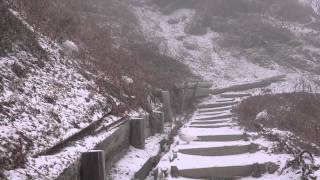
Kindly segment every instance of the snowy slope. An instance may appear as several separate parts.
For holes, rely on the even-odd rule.
[[[319,80],[319,76],[312,73],[290,68],[282,65],[276,62],[270,63],[268,68],[252,62],[243,54],[238,52],[234,52],[228,49],[221,47],[217,42],[222,35],[209,29],[205,35],[192,35],[185,33],[185,28],[192,19],[196,12],[192,9],[178,9],[171,14],[166,15],[161,12],[158,6],[154,5],[146,6],[135,6],[133,7],[140,20],[143,32],[149,40],[158,44],[163,53],[171,56],[188,65],[194,73],[201,76],[205,79],[213,82],[216,87],[223,87],[229,85],[252,81],[281,74],[287,74],[288,81],[284,82],[272,87],[274,92],[285,91],[295,91],[294,87],[302,81],[309,82],[314,90],[318,86],[317,81]],[[307,28],[300,29],[297,24],[293,30],[297,36],[303,33],[310,33]],[[273,24],[278,25],[277,23],[272,21]],[[313,62],[306,61],[308,64]],[[314,65],[309,65],[314,67]]]
[[[107,107],[107,95],[100,94],[94,81],[95,75],[81,68],[77,60],[69,56],[62,55],[62,49],[59,44],[55,43],[33,30],[29,25],[24,22],[26,31],[33,31],[39,46],[48,54],[48,59],[40,59],[36,57],[28,50],[18,49],[4,57],[0,57],[0,73],[1,77],[0,86],[0,151],[0,178],[3,169],[8,170],[19,168],[27,161],[27,164],[32,167],[39,165],[39,163],[35,163],[36,159],[31,160],[31,156],[49,148],[84,128],[93,122],[99,120],[109,111]],[[61,166],[56,173],[53,168],[51,172],[57,175],[62,172],[64,168],[80,155],[81,148],[76,151],[71,151],[58,156],[66,157],[68,163],[56,164],[61,163],[61,159],[54,157],[56,162],[43,160],[40,164],[58,165]],[[88,142],[83,142],[78,145],[84,147],[82,151],[92,148],[103,138],[92,139]],[[110,123],[117,118],[107,118],[104,123]],[[19,14],[13,12],[17,17]],[[31,173],[30,169],[26,171]],[[84,74],[88,74],[85,78]],[[94,77],[90,79],[87,77]]]

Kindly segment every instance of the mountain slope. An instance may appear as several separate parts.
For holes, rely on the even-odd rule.
[[[265,1],[257,0],[251,1],[247,0],[235,1],[195,1],[191,0],[185,1],[152,1],[144,0],[145,6],[133,6],[141,22],[145,35],[149,37],[149,41],[156,42],[164,54],[167,54],[190,66],[194,73],[198,74],[208,80],[212,81],[219,87],[229,84],[236,84],[245,81],[251,81],[280,74],[287,74],[287,81],[276,87],[271,87],[276,91],[295,91],[295,87],[302,82],[308,84],[315,90],[319,83],[318,68],[319,46],[316,42],[320,36],[318,27],[319,18],[311,8],[295,0],[281,1],[273,0]]]

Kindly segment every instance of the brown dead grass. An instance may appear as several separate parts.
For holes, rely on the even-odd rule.
[[[320,94],[307,93],[303,92],[297,92],[295,93],[290,93],[271,95],[264,95],[252,97],[245,100],[235,109],[235,111],[239,118],[240,124],[241,124],[252,130],[259,130],[256,125],[259,123],[263,124],[265,127],[276,128],[283,130],[289,131],[309,142],[316,143],[314,144],[320,145]],[[256,114],[265,110],[266,110],[268,114],[268,118],[264,120],[256,120]]]
[[[34,26],[39,31],[45,34],[54,40],[59,41],[61,37],[72,40],[79,46],[80,50],[78,57],[83,65],[83,69],[89,70],[99,76],[95,80],[99,87],[100,93],[110,94],[119,99],[130,107],[147,107],[146,94],[150,94],[146,88],[147,84],[159,88],[170,90],[173,88],[174,84],[188,78],[194,78],[188,67],[176,60],[164,55],[160,54],[156,44],[147,43],[144,39],[135,29],[139,26],[138,21],[126,6],[120,3],[116,0],[92,0],[94,1],[62,0],[53,1],[47,0],[32,0],[28,1],[20,0],[14,0],[12,6],[24,15],[28,22]],[[134,84],[129,86],[122,80],[122,76],[129,76],[134,80]],[[116,48],[114,39],[120,40],[120,48]],[[120,28],[116,29],[109,24],[118,24]]]

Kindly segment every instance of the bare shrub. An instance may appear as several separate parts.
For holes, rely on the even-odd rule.
[[[289,93],[273,95],[270,94],[266,95],[252,97],[245,100],[236,108],[235,112],[239,115],[239,119],[240,123],[251,129],[255,129],[255,124],[257,123],[256,116],[260,111],[267,110],[269,119],[266,121],[260,122],[267,127],[277,128],[290,131],[310,142],[315,143],[319,145],[320,131],[320,94],[315,94],[303,92],[297,92],[295,93]]]
[[[206,15],[202,13],[196,13],[188,23],[185,27],[184,29],[185,33],[195,35],[203,35],[207,33],[208,24],[210,24],[209,20],[205,19]]]
[[[11,70],[20,78],[26,77],[27,72],[26,69],[25,69],[20,65],[18,63],[14,63],[11,67]]]
[[[285,20],[303,22],[307,22],[311,21],[311,16],[315,16],[314,11],[312,8],[312,7],[304,5],[297,0],[283,0],[281,1],[277,1],[273,6],[272,12]]]

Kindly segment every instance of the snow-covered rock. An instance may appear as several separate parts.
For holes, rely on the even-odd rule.
[[[131,78],[127,76],[122,76],[122,80],[127,84],[133,84],[134,82],[135,81]]]
[[[184,130],[180,130],[179,133],[179,138],[183,141],[184,141],[188,144],[193,141],[198,139],[198,138],[197,136],[187,132],[187,130],[183,129]]]
[[[256,120],[263,120],[261,121],[265,120],[268,120],[269,118],[268,112],[266,109],[260,112],[256,115]]]
[[[79,52],[79,48],[78,47],[74,42],[70,40],[67,40],[65,41],[61,44],[65,53],[68,53],[66,54],[70,55],[74,53],[78,53]]]

